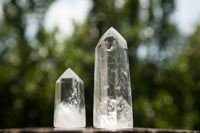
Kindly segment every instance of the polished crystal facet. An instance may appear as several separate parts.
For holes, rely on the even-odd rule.
[[[71,128],[76,127],[85,127],[86,123],[85,112],[85,108],[84,91],[83,82],[69,67],[59,78],[56,82],[55,97],[54,119],[54,127],[67,127]]]
[[[132,100],[131,91],[130,79],[129,68],[129,64],[127,52],[127,45],[126,41],[115,29],[111,27],[101,38],[98,43],[95,50],[95,68],[94,81],[95,79],[94,86],[94,102],[93,119],[93,123],[94,127],[99,128],[133,128]]]

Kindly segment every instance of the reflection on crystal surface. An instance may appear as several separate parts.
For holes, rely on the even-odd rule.
[[[125,40],[114,28],[110,28],[100,39],[95,50],[95,74],[94,81],[95,79],[94,88],[94,98],[93,125],[98,128],[132,128],[133,126],[132,102],[131,91],[130,79],[129,70],[129,65],[127,53],[127,44]]]
[[[54,127],[70,127],[68,128],[75,127],[85,127],[85,120],[86,122],[85,115],[85,107],[84,94],[83,81],[69,68],[60,76],[56,83],[55,96],[55,100],[54,119]]]

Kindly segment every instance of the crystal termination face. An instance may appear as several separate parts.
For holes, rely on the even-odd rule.
[[[85,112],[85,105],[84,94],[83,81],[69,68],[60,76],[56,83],[55,96],[55,100],[54,119],[54,127],[72,128],[75,127],[85,127],[86,123]]]
[[[126,41],[115,29],[111,27],[101,38],[98,43],[95,50],[95,58],[94,91],[94,100],[93,119],[93,123],[94,127],[99,128],[133,128],[132,100],[131,91],[130,79],[129,68],[129,64],[127,52],[127,45]]]

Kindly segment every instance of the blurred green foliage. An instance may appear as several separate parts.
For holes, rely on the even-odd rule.
[[[53,1],[47,1],[31,0],[27,1],[19,0],[1,1],[3,14],[0,18],[0,117],[0,128],[35,126],[52,126],[53,120],[54,90],[55,80],[70,66],[83,80],[85,85],[85,89],[87,116],[87,126],[92,126],[93,96],[94,55],[94,50],[98,40],[107,29],[112,26],[118,30],[128,42],[131,77],[133,96],[134,126],[141,127],[169,128],[190,129],[200,129],[200,102],[199,98],[200,90],[200,51],[200,41],[199,37],[200,33],[200,27],[197,27],[196,31],[191,37],[183,37],[174,24],[170,20],[170,16],[173,12],[175,8],[175,2],[172,0],[150,0],[145,2],[136,0],[93,0],[93,6],[85,22],[81,24],[75,24],[75,30],[72,36],[68,38],[63,42],[57,41],[56,36],[59,30],[49,33],[45,30],[43,21],[45,13]],[[35,36],[30,37],[27,32],[29,25],[33,20],[36,24],[38,29]],[[146,55],[144,57],[137,51],[147,49]]]

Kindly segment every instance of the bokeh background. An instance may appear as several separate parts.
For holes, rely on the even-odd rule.
[[[117,29],[128,42],[133,102],[134,122],[134,126],[139,127],[165,128],[178,129],[200,129],[200,27],[198,23],[200,19],[199,1],[195,0],[188,1],[186,0],[82,0],[58,0],[54,1],[50,0],[0,0],[0,128],[23,127],[37,127],[52,126],[53,121],[54,93],[56,79],[69,67],[73,69],[83,80],[85,85],[85,89],[87,116],[87,126],[92,126],[93,93],[94,63],[94,50],[98,40],[107,29],[112,26]]]

